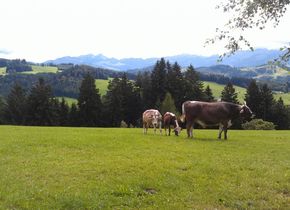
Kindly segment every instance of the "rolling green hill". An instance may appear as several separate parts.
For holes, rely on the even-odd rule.
[[[223,85],[212,82],[203,81],[204,85],[205,88],[208,84],[212,90],[213,94],[215,98],[215,99],[219,99],[221,95],[222,90],[224,89],[225,85]],[[242,102],[244,101],[244,97],[246,92],[246,89],[238,86],[234,86],[235,89],[238,94],[238,98],[239,102],[243,103]]]
[[[58,72],[58,68],[53,66],[43,66],[35,65],[31,65],[32,69],[32,71],[21,72],[24,74],[31,74],[46,73],[56,73]]]
[[[223,90],[225,85],[220,84],[212,82],[203,81],[205,88],[208,84],[212,90],[213,94],[216,99],[219,99],[222,91]],[[99,88],[101,95],[103,95],[106,93],[109,80],[102,80],[96,79],[96,87]],[[238,94],[238,100],[241,102],[239,103],[243,103],[246,91],[246,88],[241,87],[237,86],[234,86],[235,89]],[[290,105],[290,93],[281,93],[277,94],[274,94],[274,98],[277,99],[280,97],[282,97],[284,104],[289,105]]]
[[[0,70],[0,75],[5,75],[6,71],[6,67],[1,67]]]
[[[98,88],[101,95],[102,96],[106,94],[108,86],[109,80],[110,80],[112,79],[107,80],[97,79],[95,81],[96,88]]]
[[[195,140],[186,139],[184,130],[180,137],[160,135],[153,135],[153,129],[149,130],[147,135],[143,135],[142,129],[126,128],[76,128],[13,126],[0,126],[1,139],[0,144],[0,209],[286,209],[290,208],[290,170],[289,166],[290,154],[290,131],[229,131],[229,140],[216,140],[218,130],[201,130],[195,129]]]

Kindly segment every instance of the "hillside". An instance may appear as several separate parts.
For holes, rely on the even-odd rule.
[[[82,80],[85,75],[89,73],[96,79],[105,79],[118,77],[122,76],[123,72],[118,72],[111,70],[100,68],[95,68],[90,66],[80,65],[73,66],[68,64],[67,66],[61,65],[61,68],[53,66],[48,66],[30,65],[32,70],[33,71],[28,71],[8,73],[4,73],[5,66],[1,68],[3,75],[0,75],[0,95],[5,96],[9,93],[10,89],[16,80],[25,90],[29,90],[37,81],[41,76],[49,84],[51,85],[54,95],[58,97],[65,97],[76,98],[79,93],[79,88]],[[128,73],[127,75],[129,79],[134,79],[135,75]]]

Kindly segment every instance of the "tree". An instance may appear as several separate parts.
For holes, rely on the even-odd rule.
[[[289,129],[290,121],[287,109],[285,106],[281,96],[275,104],[273,110],[275,116],[276,116],[273,120],[274,124],[277,125],[276,129]]]
[[[146,72],[140,73],[138,73],[136,80],[136,85],[139,89],[142,102],[143,110],[149,109],[155,106],[155,102],[153,97],[152,94],[152,87],[151,76],[150,72],[144,71]]]
[[[4,102],[2,97],[0,95],[0,124],[3,124],[4,122]]]
[[[174,100],[171,95],[171,94],[167,92],[165,96],[165,98],[161,104],[161,106],[160,110],[162,115],[163,115],[167,112],[178,113],[177,109],[176,108]]]
[[[261,96],[262,100],[261,105],[262,119],[266,121],[272,121],[273,117],[273,106],[275,102],[274,99],[272,91],[271,91],[267,85],[268,84],[264,84],[261,89]]]
[[[159,99],[159,101],[163,101],[166,93],[166,79],[167,79],[166,75],[167,71],[166,67],[166,63],[163,57],[161,60],[156,62],[156,63],[152,72],[151,75],[152,88],[151,93],[153,99],[154,105]],[[155,107],[158,108],[160,107]]]
[[[27,109],[26,124],[33,125],[51,125],[52,123],[51,103],[52,93],[50,85],[46,84],[43,78],[39,78],[38,83],[34,86],[33,86],[27,99]]]
[[[122,120],[129,126],[131,124],[136,125],[138,118],[140,118],[142,108],[141,103],[141,98],[138,90],[134,83],[129,80],[125,74],[123,74],[122,79],[114,78],[109,84],[107,93],[104,98],[105,116],[106,114],[107,124],[109,126],[119,127]]]
[[[202,100],[204,99],[203,84],[199,79],[199,76],[192,65],[191,65],[186,69],[185,76],[185,85],[184,100]]]
[[[205,97],[204,95],[204,100],[208,102],[213,102],[214,101],[214,97],[211,89],[209,85],[208,84],[205,90],[204,89],[204,93]]]
[[[181,110],[181,106],[184,101],[185,83],[185,81],[181,71],[181,68],[177,62],[175,62],[172,67],[168,64],[166,65],[171,67],[167,67],[168,71],[167,76],[167,89],[175,102],[175,106],[180,108]]]
[[[217,28],[217,34],[214,38],[207,40],[206,44],[207,43],[213,43],[219,40],[225,40],[226,42],[225,48],[228,50],[221,57],[232,54],[239,50],[244,46],[245,46],[253,50],[253,48],[245,36],[248,30],[254,28],[258,28],[262,30],[267,26],[269,22],[272,22],[275,28],[279,24],[280,20],[284,15],[290,2],[289,0],[270,1],[252,0],[229,0],[219,5],[218,8],[220,8],[225,12],[232,14],[232,16],[225,25],[222,29]],[[286,61],[290,58],[290,46],[284,46],[280,49],[283,50],[283,54],[281,58]]]
[[[235,89],[232,84],[232,83],[229,82],[224,88],[222,92],[221,93],[221,99],[222,101],[231,102],[236,104],[238,103],[237,92],[236,94]]]
[[[7,122],[12,124],[19,125],[23,124],[25,120],[26,112],[26,94],[24,89],[17,83],[15,83],[7,97],[7,104],[5,110],[5,117]]]
[[[72,103],[68,116],[68,121],[70,126],[79,126],[79,114],[77,106],[75,103]]]
[[[262,105],[262,97],[260,89],[257,84],[255,80],[252,80],[248,86],[246,92],[245,96],[245,100],[248,106],[249,106],[256,116],[256,118],[261,118],[263,117],[261,103]]]
[[[62,99],[59,106],[59,125],[65,126],[68,125],[69,121],[69,107],[67,103],[63,97],[62,98]]]
[[[81,127],[82,126],[87,126],[89,127],[100,126],[101,124],[102,105],[100,96],[99,91],[100,90],[96,88],[95,81],[95,80],[90,74],[86,74],[81,84],[79,97],[78,98],[79,118]]]

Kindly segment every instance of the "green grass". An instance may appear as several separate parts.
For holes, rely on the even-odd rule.
[[[102,96],[106,94],[108,87],[109,82],[111,79],[111,78],[108,80],[96,79],[95,82],[97,88],[98,88],[101,95]]]
[[[224,89],[225,85],[220,84],[212,82],[203,81],[204,85],[205,88],[208,84],[212,90],[213,94],[213,96],[217,99],[219,99],[221,95],[222,90]],[[238,94],[238,99],[240,103],[244,102],[245,92],[246,94],[246,89],[238,86],[234,86],[235,89]]]
[[[284,104],[289,105],[290,105],[290,92],[286,93],[276,93],[275,92],[274,97],[277,101],[281,96],[282,98],[284,102]]]
[[[46,66],[32,65],[32,71],[28,71],[24,72],[21,73],[27,74],[31,74],[46,73],[57,73],[58,71],[57,67],[51,66]]]
[[[68,105],[70,106],[74,103],[77,104],[77,99],[68,97],[57,97],[55,97],[59,99],[59,101],[63,100],[61,99],[64,98]]]
[[[142,134],[142,129],[98,128],[77,128],[0,126],[1,139],[0,144],[0,209],[290,209],[290,131],[229,131],[229,140],[216,140],[217,130],[195,130],[195,140],[185,139],[185,132],[179,137],[153,135],[152,128],[146,136]]]
[[[0,76],[3,75],[7,74],[6,73],[6,67],[0,67]]]

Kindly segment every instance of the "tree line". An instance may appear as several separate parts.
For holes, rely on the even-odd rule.
[[[160,110],[163,115],[167,110],[176,113],[181,113],[181,106],[184,101],[189,100],[197,100],[210,102],[215,100],[210,87],[203,84],[193,66],[191,64],[184,72],[176,61],[172,64],[163,58],[157,61],[152,71],[139,73],[135,80],[131,80],[125,73],[109,81],[107,92],[102,98],[95,84],[96,75],[93,75],[88,72],[83,76],[80,86],[77,101],[70,106],[67,104],[64,98],[60,100],[54,96],[51,86],[42,78],[38,79],[37,83],[31,87],[30,91],[26,91],[20,84],[16,83],[11,89],[5,100],[0,100],[0,123],[4,124],[27,125],[60,126],[77,126],[94,127],[98,126],[109,127],[120,127],[120,125],[133,126],[140,126],[142,112],[147,109],[154,108]],[[257,118],[272,122],[277,125],[276,129],[288,129],[290,122],[290,114],[289,107],[285,106],[281,98],[277,101],[273,99],[273,94],[266,84],[259,86],[253,79],[247,88],[247,92],[244,99],[256,115]],[[224,88],[220,96],[220,100],[229,102],[238,103],[237,94],[231,81]],[[241,122],[237,122],[236,128],[240,128]]]

